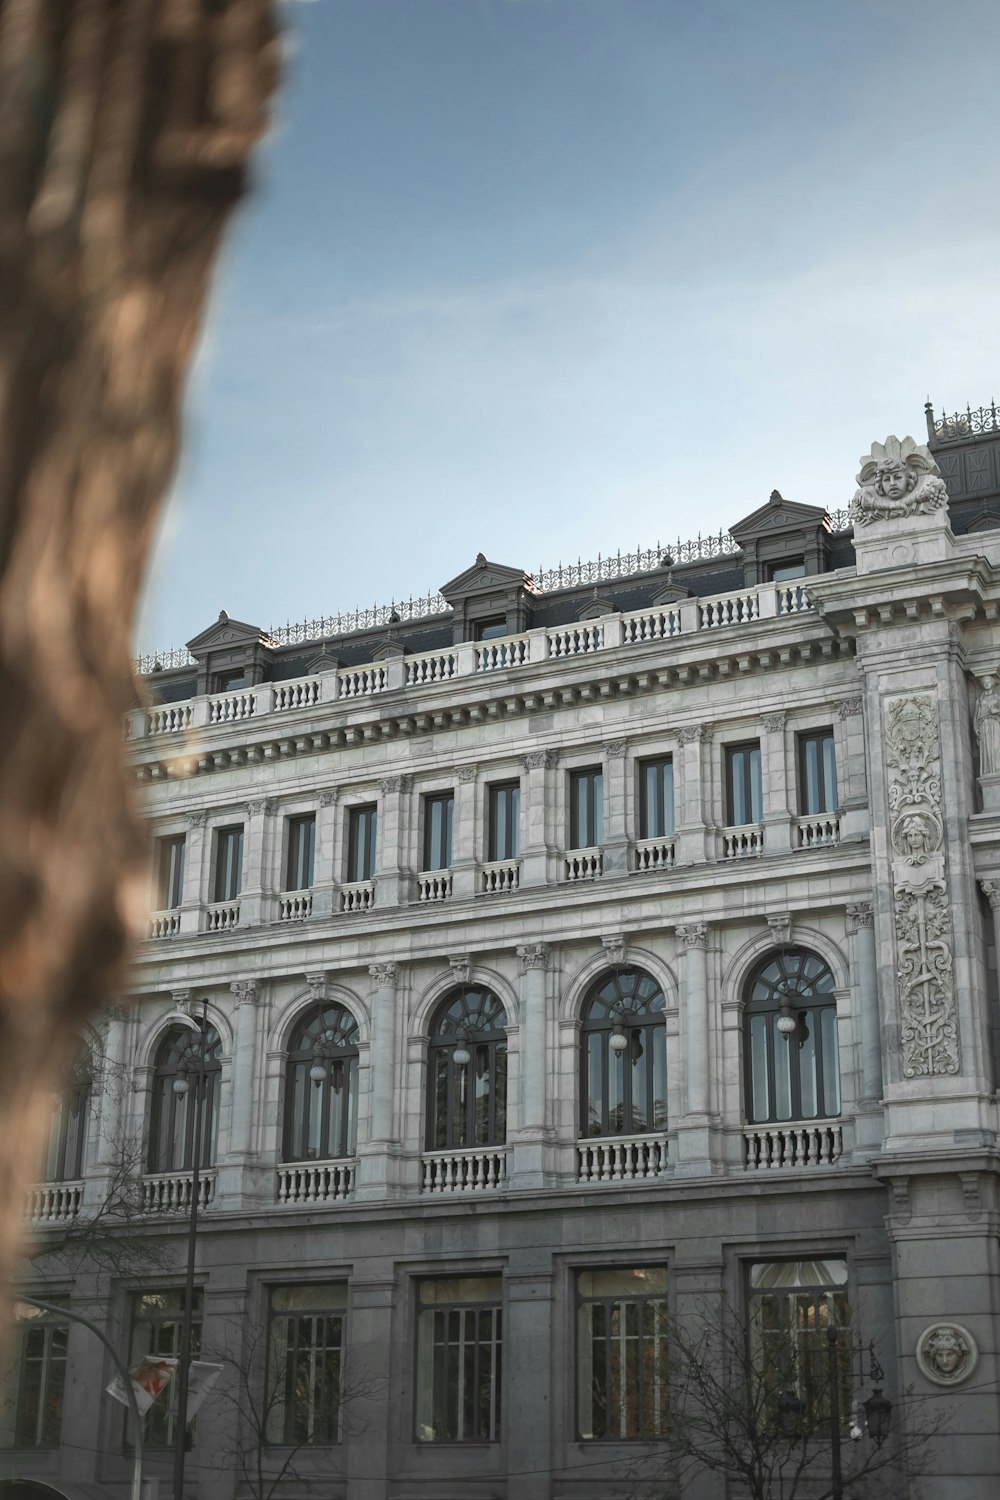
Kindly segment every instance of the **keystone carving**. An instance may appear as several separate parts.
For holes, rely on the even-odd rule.
[[[788,947],[791,942],[791,924],[792,920],[790,912],[772,914],[766,919],[776,947]]]
[[[901,439],[891,434],[884,443],[873,442],[870,452],[859,460],[861,467],[857,476],[859,487],[851,503],[849,515],[854,527],[865,526],[877,521],[900,519],[921,514],[932,514],[947,506],[948,496],[939,468],[926,445],[918,445],[910,435]]]
[[[601,939],[608,961],[615,966],[622,966],[625,962],[625,937],[621,932],[616,934],[602,935]]]
[[[454,979],[459,983],[465,985],[469,984],[471,971],[471,956],[467,953],[448,955],[448,960]]]
[[[316,972],[305,975],[309,991],[310,999],[315,1003],[325,1000],[327,995],[327,974],[323,972]]]
[[[531,944],[519,945],[516,950],[518,959],[519,971],[522,975],[530,970],[543,969],[547,966],[548,946],[544,943],[540,942]]]

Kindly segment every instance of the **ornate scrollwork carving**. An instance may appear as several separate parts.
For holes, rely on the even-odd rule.
[[[708,740],[710,733],[708,726],[704,724],[696,724],[682,726],[677,733],[678,742],[682,745],[693,743],[701,743]]]
[[[558,764],[559,752],[555,750],[540,750],[528,751],[522,758],[522,763],[526,771],[554,768]]]
[[[857,696],[841,700],[837,705],[837,709],[838,717],[843,721],[850,717],[860,715],[862,711],[862,700],[861,696]]]
[[[868,525],[876,521],[933,513],[947,506],[948,496],[939,468],[926,445],[918,445],[910,435],[902,440],[891,434],[884,443],[873,442],[870,452],[859,460],[861,467],[857,477],[860,486],[851,503],[849,515],[855,527]]]
[[[708,935],[708,923],[698,922],[678,925],[675,930],[677,943],[682,952],[707,947]]]
[[[548,945],[542,942],[520,945],[516,949],[518,961],[519,973],[523,975],[529,970],[544,969],[546,965],[548,953]]]
[[[981,886],[984,893],[988,899],[992,910],[1000,909],[1000,879],[985,879],[980,881]]]
[[[621,933],[602,935],[601,940],[607,959],[612,965],[621,966],[625,964],[625,936]]]
[[[256,978],[245,979],[230,981],[230,991],[235,997],[237,1007],[247,1004],[256,1004],[258,992],[258,982]]]
[[[191,812],[186,815],[187,826],[191,829],[198,829],[205,827],[207,816],[207,809],[200,809]]]
[[[394,988],[397,982],[398,970],[398,964],[392,960],[385,962],[379,962],[369,965],[369,972],[375,988]]]

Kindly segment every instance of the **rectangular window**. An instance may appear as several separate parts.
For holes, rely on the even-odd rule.
[[[145,1360],[161,1357],[179,1358],[185,1295],[182,1287],[165,1290],[137,1294],[134,1298],[129,1363],[130,1368]],[[144,1419],[144,1442],[151,1447],[170,1447],[174,1442],[176,1422],[177,1382],[172,1380],[163,1394],[149,1410]],[[191,1341],[191,1358],[198,1358],[201,1350],[203,1294],[200,1288],[194,1290]]]
[[[729,826],[735,826],[758,823],[762,821],[762,793],[760,743],[753,742],[726,747],[727,784],[727,813]]]
[[[424,870],[449,869],[451,864],[454,799],[454,794],[450,793],[431,796],[424,798]]]
[[[780,563],[776,562],[767,565],[766,569],[767,579],[773,582],[786,582],[806,575],[805,560],[801,557],[786,560]]]
[[[617,1268],[581,1272],[577,1279],[577,1347],[578,1429],[581,1439],[653,1440],[666,1433],[668,1397],[668,1328],[667,1271],[665,1267]]]
[[[291,817],[288,821],[288,851],[285,889],[291,891],[307,889],[313,884],[316,824],[315,814]]]
[[[353,808],[349,811],[348,838],[348,881],[365,881],[373,878],[376,866],[377,806],[372,806]]]
[[[264,1415],[266,1442],[290,1446],[336,1443],[341,1439],[341,1395],[347,1292],[346,1282],[274,1288],[271,1295]]]
[[[184,834],[157,839],[156,844],[156,910],[163,911],[180,907],[182,903],[185,845]]]
[[[570,847],[577,849],[597,847],[602,841],[603,787],[603,774],[599,768],[570,772]]]
[[[489,789],[489,834],[488,845],[490,862],[519,858],[520,832],[520,782],[494,784]]]
[[[801,1261],[772,1261],[751,1263],[748,1273],[748,1302],[751,1369],[762,1384],[763,1402],[775,1412],[779,1394],[792,1389],[803,1404],[801,1430],[805,1435],[819,1427],[828,1432],[831,1383],[827,1329],[832,1326],[838,1330],[838,1353],[836,1363],[841,1418],[846,1432],[852,1404],[851,1333],[846,1261],[838,1258]]]
[[[836,758],[833,733],[830,728],[800,735],[798,740],[799,758],[800,809],[802,816],[834,812],[837,808]]]
[[[639,833],[640,838],[664,838],[672,836],[674,831],[674,811],[672,759],[666,758],[639,763],[640,784]]]
[[[7,1377],[10,1382],[4,1403],[10,1413],[2,1422],[3,1447],[55,1449],[60,1441],[69,1329],[68,1322],[24,1302],[15,1302],[15,1318],[5,1355],[8,1366]],[[64,1306],[65,1298],[45,1298]]]
[[[216,864],[214,894],[214,902],[233,901],[240,893],[241,888],[244,829],[240,826],[219,829],[216,835]]]
[[[500,616],[482,620],[474,625],[474,638],[479,641],[495,639],[505,636],[509,633],[506,616]]]
[[[501,1370],[501,1279],[498,1275],[425,1280],[418,1286],[416,1433],[421,1441],[497,1441],[500,1431]]]

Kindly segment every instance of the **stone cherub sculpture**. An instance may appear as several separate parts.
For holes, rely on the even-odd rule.
[[[935,461],[926,445],[918,445],[910,435],[901,440],[891,434],[884,443],[873,442],[870,454],[860,458],[859,486],[850,507],[850,517],[855,526],[864,526],[879,520],[894,519],[937,511],[947,505],[947,491]]]
[[[974,723],[979,745],[981,776],[1000,773],[1000,677],[995,673],[989,673],[982,680],[982,691],[975,708]]]

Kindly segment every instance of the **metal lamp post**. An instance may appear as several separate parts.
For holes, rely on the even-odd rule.
[[[840,1419],[840,1393],[837,1367],[839,1340],[837,1326],[830,1322],[826,1328],[831,1452],[831,1500],[844,1500]],[[880,1386],[876,1384],[870,1397],[860,1405],[865,1413],[868,1433],[879,1448],[889,1432],[893,1404],[885,1397]],[[789,1387],[780,1393],[777,1400],[777,1421],[780,1434],[791,1443],[797,1437],[804,1407],[795,1390]],[[883,1372],[874,1352],[874,1344],[868,1345],[872,1383],[883,1380]],[[864,1346],[854,1346],[853,1353],[863,1356]]]

